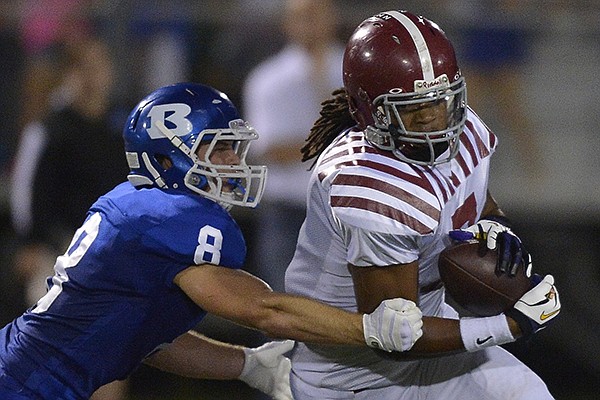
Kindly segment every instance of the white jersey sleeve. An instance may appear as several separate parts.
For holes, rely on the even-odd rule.
[[[347,263],[357,266],[384,266],[398,264],[404,264],[412,262],[418,259],[419,255],[418,238],[414,236],[402,236],[384,233],[369,231],[352,226],[343,227],[347,251]]]

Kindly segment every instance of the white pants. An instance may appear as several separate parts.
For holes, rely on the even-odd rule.
[[[418,378],[385,387],[352,391],[314,387],[301,380],[292,370],[291,385],[295,400],[316,400],[339,399],[370,400],[440,400],[542,400],[553,399],[543,381],[531,370],[507,351],[499,347],[491,347],[475,353],[462,353],[456,355],[422,360],[418,373],[412,374]]]

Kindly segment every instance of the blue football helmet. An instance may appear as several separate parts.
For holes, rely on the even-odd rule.
[[[130,171],[127,179],[136,187],[157,187],[167,191],[187,191],[212,199],[228,209],[233,205],[255,207],[262,197],[266,176],[266,166],[246,165],[246,157],[250,142],[258,138],[256,131],[241,119],[236,108],[225,94],[208,86],[194,83],[179,83],[174,85],[163,87],[146,96],[130,113],[123,132],[126,156]],[[240,162],[234,165],[220,165],[211,163],[211,155],[216,145],[224,142],[231,145]],[[204,144],[209,148],[201,159],[198,155],[198,147]]]

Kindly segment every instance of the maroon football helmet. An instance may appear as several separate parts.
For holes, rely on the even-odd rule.
[[[367,19],[358,26],[348,41],[344,55],[343,70],[344,85],[348,93],[351,112],[369,142],[381,149],[391,151],[402,161],[423,165],[433,165],[449,161],[457,155],[459,147],[459,136],[462,132],[466,118],[466,86],[458,65],[453,47],[443,31],[432,21],[405,11],[387,11]]]

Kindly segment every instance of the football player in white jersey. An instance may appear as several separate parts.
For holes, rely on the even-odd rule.
[[[530,335],[543,328],[560,310],[560,303],[552,276],[533,276],[535,286],[509,311],[493,317],[462,317],[447,303],[437,267],[438,254],[451,242],[449,231],[455,239],[476,238],[486,241],[488,248],[499,248],[498,273],[515,274],[516,266],[523,264],[531,275],[531,260],[488,190],[489,161],[498,139],[466,104],[466,87],[451,43],[437,24],[405,11],[388,11],[364,20],[348,40],[343,65],[344,87],[325,103],[303,149],[304,161],[317,157],[309,188],[306,219],[301,229],[295,255],[286,273],[286,291],[311,297],[350,311],[370,312],[384,299],[402,297],[415,301],[423,312],[423,335],[410,350],[391,359],[371,349],[356,349],[297,343],[292,354],[291,386],[295,399],[462,399],[552,399],[543,380],[499,345]]]
[[[97,388],[109,382],[125,378],[143,362],[167,371],[192,378],[239,379],[279,400],[290,400],[289,360],[282,355],[292,347],[290,342],[271,342],[254,350],[209,340],[191,331],[208,313],[266,332],[269,336],[360,347],[374,346],[390,352],[408,350],[421,335],[421,312],[413,302],[402,299],[386,300],[372,314],[353,313],[298,296],[273,292],[265,282],[241,270],[245,263],[246,245],[240,229],[228,211],[232,205],[254,207],[261,199],[266,173],[265,167],[245,164],[249,144],[258,137],[256,131],[239,118],[238,111],[225,94],[205,85],[182,83],[158,89],[145,98],[132,110],[124,129],[125,152],[130,171],[128,179],[100,198],[92,205],[82,226],[77,231],[67,251],[56,260],[54,276],[48,279],[48,292],[31,308],[0,330],[0,400],[61,399],[88,399]]]

